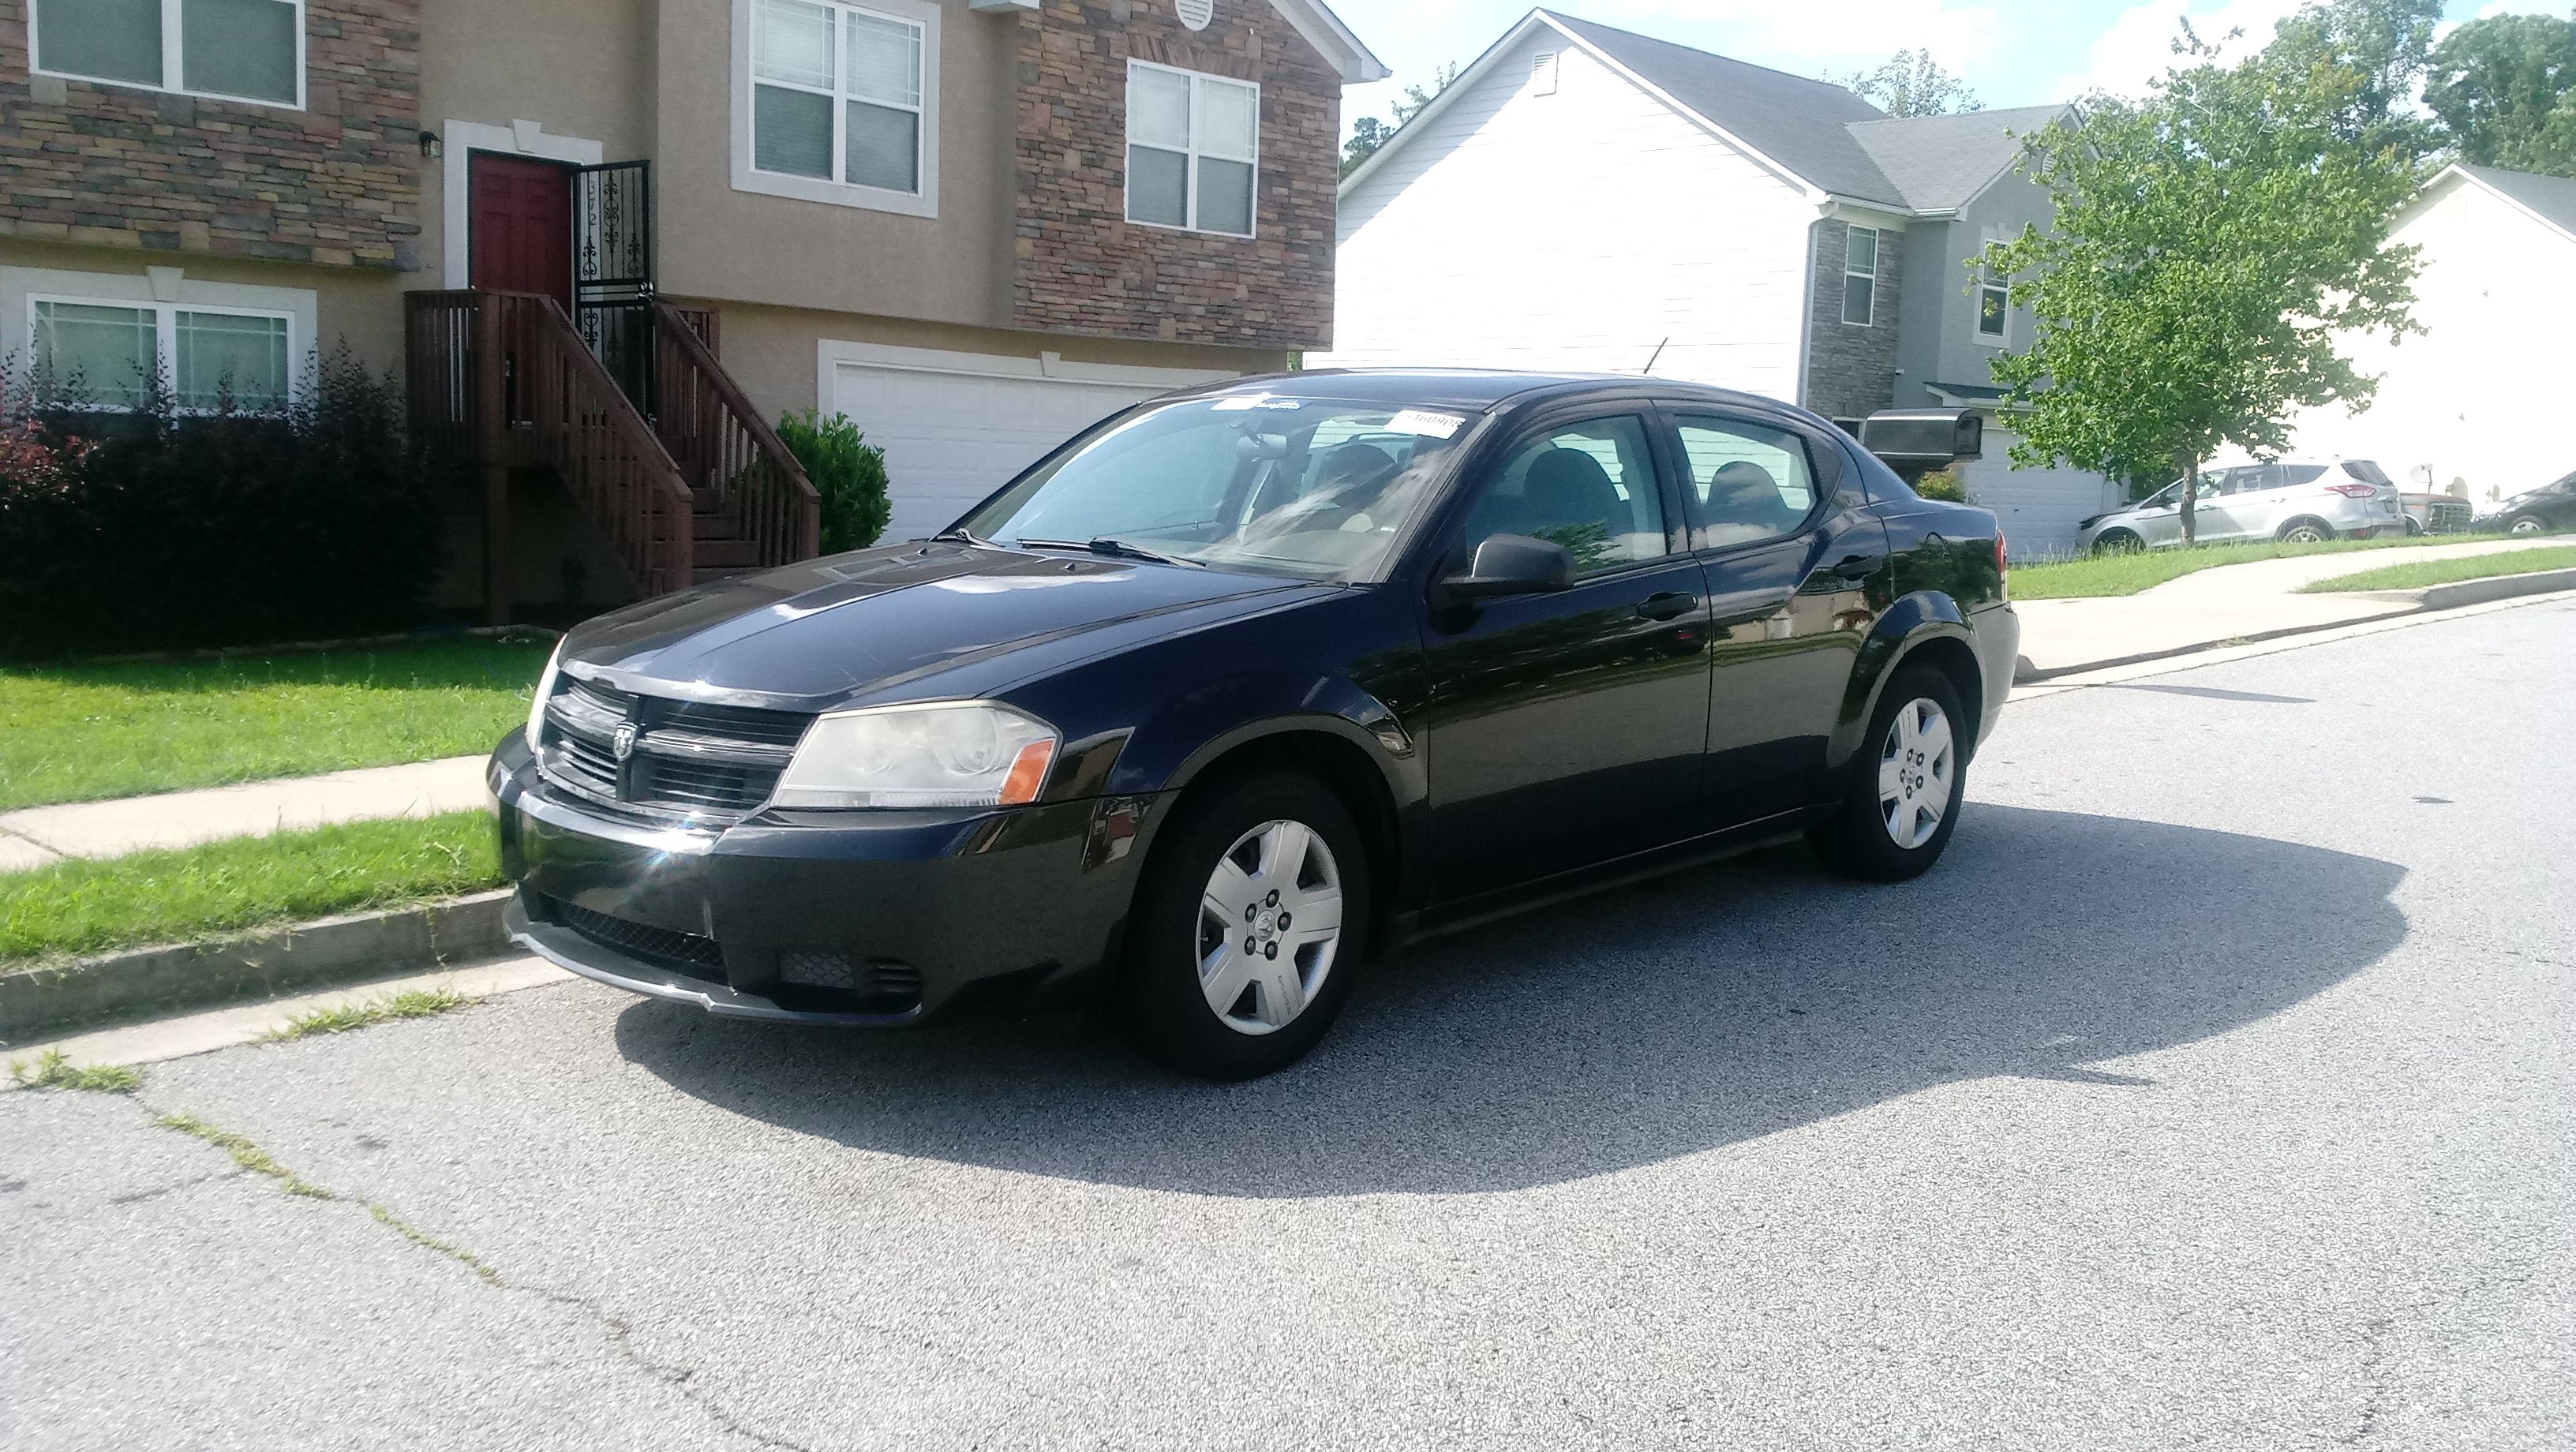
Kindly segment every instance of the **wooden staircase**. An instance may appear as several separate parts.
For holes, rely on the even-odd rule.
[[[819,497],[793,456],[716,359],[714,316],[650,302],[651,366],[631,399],[554,298],[538,294],[461,290],[409,293],[406,318],[410,411],[414,437],[473,467],[483,482],[484,614],[488,624],[508,623],[509,477],[514,468],[549,468],[595,524],[644,597],[813,557],[819,549]]]

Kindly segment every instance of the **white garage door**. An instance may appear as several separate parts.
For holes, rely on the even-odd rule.
[[[1984,435],[1984,457],[1960,466],[1959,474],[1971,503],[1996,512],[2015,561],[2060,557],[2074,553],[2080,520],[2116,507],[2123,499],[2122,490],[2102,475],[2069,468],[2016,469],[2009,458],[2009,449],[2020,440],[2016,435],[1989,422]]]
[[[939,530],[1071,435],[1136,401],[1181,385],[1179,381],[1141,384],[1046,377],[1014,377],[842,361],[835,366],[830,405],[857,422],[868,442],[885,449],[893,511],[885,540],[896,541],[921,537]],[[995,365],[1035,367],[1035,360],[994,359]]]

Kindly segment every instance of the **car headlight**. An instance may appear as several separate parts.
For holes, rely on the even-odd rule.
[[[546,708],[557,686],[563,645],[560,639],[536,685],[526,732],[526,743],[533,754],[541,747]]]
[[[1059,741],[1054,728],[1010,708],[984,703],[940,703],[876,708],[823,715],[806,733],[771,800],[773,806],[799,808],[918,808],[1019,806],[1036,800]]]

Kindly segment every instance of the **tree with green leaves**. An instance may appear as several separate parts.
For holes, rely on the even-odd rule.
[[[2499,15],[2468,22],[2442,41],[2433,54],[2424,100],[2441,122],[2461,159],[2470,163],[2563,176],[2576,176],[2576,20],[2542,15]]]
[[[1344,146],[1338,175],[1346,179],[1457,79],[1460,67],[1452,63],[1438,68],[1428,89],[1419,83],[1408,85],[1403,96],[1392,104],[1393,123],[1389,124],[1373,116],[1362,116],[1353,123],[1353,133]]]
[[[2281,21],[2268,51],[2275,65],[2335,68],[2350,71],[2356,79],[2336,117],[2336,129],[2343,139],[2371,150],[2394,148],[2419,162],[2441,148],[2439,128],[2413,104],[2434,61],[2436,31],[2443,18],[2444,0],[2321,0]]]
[[[1964,80],[1948,72],[1929,50],[1901,50],[1874,71],[1825,77],[1871,101],[1893,118],[1972,112],[1982,109],[1982,103]]]
[[[2183,479],[2181,523],[2186,541],[2195,538],[2201,464],[2228,443],[2265,456],[2286,449],[2292,411],[2340,401],[2359,409],[2377,387],[2336,350],[2337,335],[2351,330],[2409,331],[2416,250],[2386,245],[2395,216],[2418,184],[2415,162],[2396,145],[2368,146],[2350,127],[2374,78],[2357,64],[2321,64],[2304,44],[2270,48],[2230,67],[2186,28],[2180,61],[2143,101],[2095,96],[2076,122],[2056,124],[2029,140],[2023,168],[2055,194],[2055,230],[2030,229],[1983,260],[2015,280],[2015,299],[2032,307],[2040,324],[2032,349],[1996,358],[1993,372],[2022,416],[2017,464],[2057,462],[2114,474],[2169,470]]]

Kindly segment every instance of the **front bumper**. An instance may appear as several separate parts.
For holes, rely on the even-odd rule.
[[[1124,848],[1132,838],[1138,804],[1079,801],[1003,811],[762,814],[725,829],[693,829],[626,817],[551,787],[514,734],[489,762],[504,873],[518,888],[507,918],[513,941],[568,970],[635,993],[696,1004],[720,1016],[895,1027],[976,1009],[1012,1012],[1080,1001],[1098,985],[1128,907],[1134,866]]]

